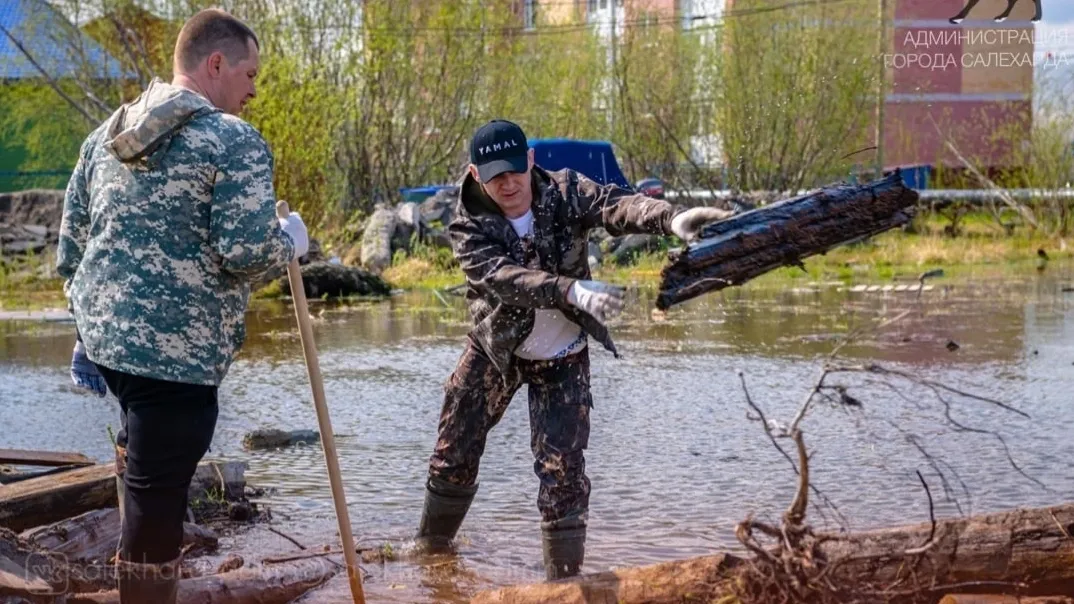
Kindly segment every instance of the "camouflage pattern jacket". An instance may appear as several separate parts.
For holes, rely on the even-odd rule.
[[[534,325],[535,309],[558,309],[618,358],[619,354],[606,327],[598,320],[568,303],[568,292],[574,281],[591,279],[588,261],[588,232],[602,226],[613,236],[635,233],[669,235],[672,218],[681,208],[664,201],[633,193],[613,185],[603,186],[570,169],[548,172],[535,165],[533,172],[534,199],[532,206],[534,217],[534,233],[532,245],[520,239],[506,218],[473,177],[467,174],[461,185],[455,218],[448,228],[454,251],[467,280],[467,299],[474,326],[470,334],[503,376],[505,383],[513,385],[519,378],[513,352],[528,336]]]
[[[251,281],[285,267],[294,254],[293,242],[282,230],[275,215],[272,156],[261,134],[241,119],[224,113],[192,91],[155,80],[143,94],[117,111],[86,138],[66,192],[58,248],[58,272],[66,279],[64,288],[89,359],[112,369],[149,378],[214,386],[222,381],[245,338],[244,318]]]

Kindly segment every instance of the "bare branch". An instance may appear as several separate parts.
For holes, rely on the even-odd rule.
[[[930,533],[924,544],[916,548],[914,548],[904,551],[908,555],[914,555],[924,553],[931,549],[935,544],[934,539],[936,531],[936,523],[933,500],[928,485],[920,471],[916,471],[917,475],[927,495],[929,504],[929,513],[931,525]]]
[[[954,144],[945,136],[930,112],[927,116],[933,125],[941,139],[945,141],[945,146],[963,163],[965,167],[987,187],[995,191],[1000,198],[1008,206],[1021,214],[1025,220],[1035,228],[1039,228],[1039,224],[1031,211],[1026,206],[1016,203],[1010,195],[985,176],[962,155]]]
[[[87,122],[94,124],[98,121],[88,110],[77,102],[65,92],[62,89],[54,78],[36,61],[32,55],[18,39],[4,26],[0,25],[0,29],[39,73],[52,89],[66,101],[85,118]]]

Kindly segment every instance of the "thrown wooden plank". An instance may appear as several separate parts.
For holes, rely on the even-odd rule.
[[[917,192],[905,186],[897,172],[885,178],[865,185],[840,185],[825,187],[806,195],[780,201],[703,227],[698,239],[680,250],[672,251],[664,268],[656,306],[660,311],[710,292],[737,285],[783,266],[799,265],[804,258],[896,228],[909,222],[919,198]]]
[[[50,467],[69,466],[83,467],[93,465],[94,461],[84,455],[79,453],[8,449],[0,449],[0,464],[24,465]]]
[[[20,532],[31,528],[49,524],[93,510],[118,506],[113,463],[108,463],[79,468],[58,474],[33,478],[3,487],[0,491],[0,526]],[[227,496],[239,496],[244,493],[245,483],[244,473],[246,463],[237,461],[203,461],[199,466],[192,481],[189,493],[190,501],[203,497],[208,490],[222,490]]]
[[[178,584],[177,604],[285,604],[293,601],[309,591],[324,584],[338,572],[342,565],[323,558],[311,558],[278,565],[266,566],[259,568],[244,568],[224,573],[181,579]],[[113,590],[108,592],[68,596],[67,604],[120,604],[118,592]]]

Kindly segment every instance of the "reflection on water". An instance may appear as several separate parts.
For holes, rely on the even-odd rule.
[[[1031,418],[953,395],[945,396],[953,420],[969,427],[998,431],[1007,438],[1013,460],[1047,490],[1014,471],[995,436],[950,429],[944,405],[929,389],[899,381],[900,392],[858,375],[828,378],[847,385],[864,407],[818,406],[803,421],[817,486],[834,501],[852,529],[926,520],[929,508],[915,473],[919,469],[931,484],[939,515],[985,512],[1020,505],[1043,505],[1068,500],[1074,488],[1071,391],[1074,387],[1074,325],[1070,311],[1074,294],[1061,292],[1068,280],[1053,276],[989,283],[940,281],[924,292],[852,292],[831,283],[778,291],[753,287],[733,289],[690,302],[659,323],[650,319],[653,291],[632,292],[631,310],[612,327],[624,358],[593,351],[593,425],[587,464],[593,487],[587,572],[735,549],[734,524],[750,512],[775,520],[793,497],[795,476],[755,422],[750,422],[738,371],[742,372],[752,397],[773,418],[788,422],[818,374],[822,359],[850,331],[910,310],[904,321],[845,347],[840,355],[849,363],[873,362],[1013,404]],[[420,516],[425,465],[434,441],[443,384],[461,351],[468,320],[461,299],[411,293],[388,301],[345,305],[310,303],[355,536],[371,546],[388,541],[404,552]],[[221,390],[221,415],[210,455],[246,459],[251,483],[274,489],[264,500],[283,529],[307,544],[332,543],[337,529],[320,447],[253,453],[241,451],[241,435],[256,427],[317,428],[291,306],[261,302],[249,313],[249,341]],[[479,493],[461,533],[460,558],[367,565],[366,591],[371,601],[464,601],[476,590],[512,582],[541,580],[539,520],[523,389],[490,437],[482,463]],[[94,398],[73,389],[66,375],[73,331],[68,323],[0,320],[0,446],[81,451],[103,461],[110,459],[107,426],[117,423],[115,400]],[[235,545],[265,555],[292,552],[293,545],[267,531],[256,529],[235,538]],[[327,602],[347,599],[343,576],[304,601]],[[815,506],[810,519],[828,529],[838,525],[839,515]],[[949,493],[917,445],[944,463]]]

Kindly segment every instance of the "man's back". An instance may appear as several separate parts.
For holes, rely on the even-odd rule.
[[[119,110],[88,137],[68,189],[60,243],[59,272],[69,280],[68,290],[84,343],[95,362],[136,375],[188,383],[219,384],[245,337],[243,318],[252,280],[288,262],[294,250],[289,238],[281,232],[275,214],[271,156],[263,139],[247,122],[222,112],[193,91],[156,81],[137,100]]]

